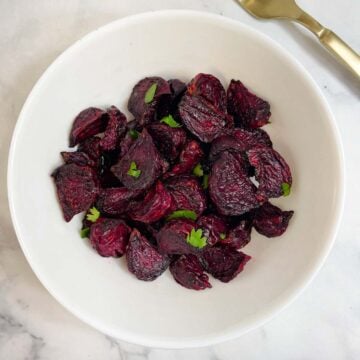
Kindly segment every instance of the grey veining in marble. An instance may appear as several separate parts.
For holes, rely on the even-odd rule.
[[[294,24],[282,22],[260,22],[253,19],[232,0],[71,0],[0,0],[0,232],[0,359],[57,360],[105,359],[140,360],[173,360],[292,359],[337,359],[355,360],[360,358],[360,222],[358,206],[360,199],[360,85],[327,54],[310,34]],[[309,71],[324,93],[337,120],[344,144],[347,174],[347,191],[344,217],[336,243],[324,266],[313,282],[295,302],[266,325],[235,340],[212,347],[179,351],[150,349],[124,343],[107,337],[79,321],[56,302],[37,280],[21,252],[12,227],[7,203],[6,186],[6,164],[11,135],[18,115],[27,95],[43,71],[63,50],[88,32],[115,19],[135,13],[166,8],[181,8],[208,11],[239,20],[260,30],[276,40],[293,54]],[[356,50],[360,52],[360,2],[356,0],[299,0],[299,4],[352,45]]]

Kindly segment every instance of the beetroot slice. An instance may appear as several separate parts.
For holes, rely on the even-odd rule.
[[[256,188],[247,175],[247,169],[245,161],[242,158],[240,154],[234,154],[227,152],[223,152],[217,161],[213,165],[209,179],[209,191],[211,199],[215,205],[219,213],[223,215],[228,215],[232,216],[241,215],[248,211],[261,205],[256,196]]]
[[[250,242],[251,238],[252,221],[249,219],[241,219],[235,226],[230,229],[228,234],[225,239],[221,239],[221,243],[226,244],[236,249],[240,249],[247,245]]]
[[[161,156],[156,148],[152,139],[146,129],[144,129],[137,140],[133,143],[128,151],[120,160],[117,164],[112,167],[112,171],[119,180],[129,189],[133,190],[142,189],[146,189],[152,186],[158,177],[162,175],[168,169],[168,164]],[[128,173],[132,163],[134,163],[140,172],[138,177],[133,176]]]
[[[122,138],[126,131],[126,125],[127,121],[125,116],[116,106],[111,106],[107,111],[109,119],[107,126],[105,130],[104,135],[100,143],[102,149],[108,151],[114,150],[118,147],[120,139]]]
[[[87,166],[79,166],[73,163],[69,164],[66,164],[59,167],[54,171],[52,175],[54,179],[57,190],[58,197],[66,223],[70,221],[74,215],[86,210],[94,203],[99,192],[99,183],[95,171],[91,168]]]
[[[129,226],[128,227],[124,221],[117,219],[99,218],[95,223],[91,225],[90,232],[90,241],[93,247],[101,256],[106,257],[118,257],[122,256],[125,252],[126,248],[129,238],[131,230]]]
[[[175,279],[178,283],[186,288],[190,289],[199,290],[203,290],[207,288],[211,288],[211,284],[209,283],[209,279],[207,275],[203,272],[203,269],[198,259],[195,255],[189,254],[187,255],[183,255],[173,262],[170,266],[170,271]]]
[[[173,200],[171,211],[182,210],[191,210],[195,212],[199,217],[206,208],[206,198],[202,188],[196,178],[192,176],[180,176],[178,177],[169,179],[166,183],[166,187],[170,194]]]
[[[153,281],[165,271],[169,265],[170,261],[169,257],[165,255],[161,255],[153,246],[137,229],[133,229],[130,238],[126,253],[127,264],[129,271],[135,275],[139,280],[148,281]]]
[[[271,115],[269,103],[252,93],[239,81],[231,80],[230,84],[227,91],[227,106],[229,114],[234,115],[235,124],[238,126],[248,128],[258,128],[268,123]]]
[[[278,197],[284,195],[284,184],[288,190],[290,189],[292,184],[292,178],[290,169],[288,165],[281,155],[276,151],[274,149],[261,147],[249,150],[247,153],[250,164],[255,168],[255,179],[259,182],[258,193],[258,198],[265,198]]]
[[[170,86],[172,96],[172,100],[173,104],[174,102],[176,103],[179,99],[185,92],[187,88],[187,86],[185,83],[178,79],[169,79],[168,82]]]
[[[101,139],[97,136],[93,136],[85,140],[79,144],[78,149],[77,151],[86,153],[89,157],[91,159],[97,164],[98,164],[101,153],[100,143]]]
[[[135,202],[130,205],[129,212],[129,216],[134,220],[146,223],[151,223],[155,222],[159,220],[163,217],[168,214],[172,206],[172,202],[173,200],[170,194],[164,186],[159,180],[155,187],[150,190],[146,195],[144,199]]]
[[[284,211],[268,202],[259,208],[254,211],[254,217],[253,224],[258,233],[268,237],[274,237],[282,235],[286,230],[288,226],[289,222],[293,215],[295,211]]]
[[[223,245],[217,245],[213,247],[206,248],[201,255],[200,259],[205,271],[211,274],[215,278],[223,282],[228,282],[233,279],[243,270],[245,265],[251,258],[251,257],[241,252],[239,252],[233,248],[229,246]]]
[[[76,152],[61,152],[61,155],[65,163],[68,164],[73,163],[80,166],[87,166],[94,167],[95,165],[95,161],[93,160],[84,152],[74,151]]]
[[[198,96],[203,98],[211,104],[217,109],[224,113],[228,112],[227,111],[226,98],[226,93],[224,88],[219,80],[215,76],[208,74],[200,73],[193,78],[189,84],[187,90],[190,95]]]
[[[177,255],[193,253],[196,254],[200,251],[199,250],[186,242],[187,237],[195,226],[195,222],[191,220],[185,219],[180,219],[178,220],[173,220],[164,225],[158,233],[156,237],[158,246],[159,252],[163,254],[172,254],[170,255],[179,254]]]
[[[106,127],[108,121],[108,117],[106,112],[97,108],[91,107],[82,111],[78,114],[74,120],[70,135],[70,147],[72,147],[92,136],[104,131]]]
[[[221,236],[226,235],[227,231],[227,226],[224,220],[218,216],[213,214],[204,215],[199,218],[196,223],[196,228],[199,229],[199,228],[203,230],[203,236],[207,238],[207,245],[212,246],[221,240]]]
[[[190,132],[200,139],[203,142],[208,143],[212,141],[223,133],[224,129],[233,127],[233,122],[232,117],[214,107],[213,105],[201,97],[197,96],[192,96],[186,93],[179,104],[179,114],[183,122]]]

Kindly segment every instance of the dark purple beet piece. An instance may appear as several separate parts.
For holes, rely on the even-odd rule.
[[[131,204],[129,210],[129,216],[134,220],[146,223],[151,223],[155,222],[159,220],[163,217],[168,214],[172,206],[172,197],[168,191],[160,181],[158,181],[155,186],[148,192],[143,200],[139,200]]]
[[[172,100],[175,101],[184,94],[187,88],[187,86],[185,83],[178,79],[169,79],[168,82],[170,86],[172,96]]]
[[[179,177],[175,177],[168,180],[165,185],[171,195],[173,199],[173,203],[171,211],[182,210],[191,210],[195,212],[199,217],[206,208],[206,198],[202,188],[196,178],[192,176],[181,176]]]
[[[258,128],[268,123],[271,115],[269,103],[252,93],[239,81],[231,80],[230,84],[227,91],[227,107],[229,114],[234,116],[235,123],[237,126],[249,128]]]
[[[123,221],[119,219],[115,219],[99,218],[95,223],[91,225],[90,230],[90,241],[93,247],[101,256],[108,257],[120,257],[125,253],[131,230],[129,226]]]
[[[116,106],[111,106],[107,111],[109,119],[107,126],[105,130],[104,135],[100,143],[102,149],[108,151],[114,150],[118,147],[120,139],[122,138],[126,131],[126,125],[127,121],[125,116]]]
[[[133,143],[127,153],[121,158],[117,164],[112,167],[112,171],[126,187],[133,190],[142,189],[146,189],[152,186],[158,177],[162,175],[167,170],[168,164],[161,156],[156,148],[152,139],[146,129],[144,129],[137,140]],[[135,163],[137,170],[140,170],[140,175],[137,177],[128,174],[130,167],[132,163]]]
[[[191,220],[185,219],[180,219],[178,220],[173,220],[164,225],[158,233],[156,238],[158,246],[159,252],[165,254],[170,254],[172,255],[177,254],[182,255],[180,254],[198,253],[198,249],[187,243],[187,237],[195,226],[195,222]]]
[[[247,175],[247,167],[245,162],[242,158],[240,154],[234,154],[227,152],[223,152],[217,161],[213,165],[209,179],[209,191],[211,199],[218,210],[219,214],[233,216],[240,215],[252,209],[257,207],[261,204],[256,197],[256,188]]]
[[[80,166],[88,166],[93,167],[96,165],[94,160],[93,160],[84,152],[74,151],[76,152],[61,152],[61,155],[65,163],[68,164],[72,163],[76,164]]]
[[[272,143],[268,134],[264,130],[260,129],[249,129],[236,128],[229,130],[226,134],[219,137],[214,140],[211,145],[210,155],[209,156],[212,161],[216,159],[219,154],[224,151],[237,152],[241,152],[246,151],[252,148],[262,146],[272,147]]]
[[[74,120],[71,131],[70,136],[70,147],[74,146],[88,138],[104,131],[106,127],[108,121],[108,117],[105,111],[94,107],[90,107],[80,112]]]
[[[97,136],[93,136],[85,140],[79,144],[78,148],[78,152],[83,152],[87,154],[96,164],[98,164],[101,153],[100,143],[101,139]]]
[[[209,273],[215,278],[223,282],[228,282],[233,279],[243,270],[245,265],[251,258],[251,257],[229,246],[223,245],[218,245],[206,248],[203,252],[201,256],[201,262],[203,266],[205,271]]]
[[[57,188],[57,193],[66,223],[70,221],[74,215],[86,210],[93,204],[99,192],[99,183],[95,171],[91,168],[87,166],[79,166],[73,163],[63,165],[57,168],[52,174]]]
[[[251,238],[252,221],[249,219],[241,219],[235,226],[230,229],[226,237],[226,238],[221,240],[221,243],[226,244],[236,249],[240,249],[242,248],[250,242]]]
[[[169,266],[170,260],[168,256],[160,254],[155,248],[137,229],[133,229],[130,238],[126,253],[127,264],[129,271],[135,275],[139,280],[152,281],[161,275],[167,268]]]
[[[288,165],[281,155],[278,152],[271,148],[261,147],[263,148],[255,148],[247,151],[248,158],[250,163],[255,169],[255,179],[259,182],[258,193],[259,198],[264,198],[279,197],[285,194],[287,196],[292,184],[292,178],[290,169]]]
[[[179,104],[179,114],[183,122],[190,132],[199,138],[203,142],[208,143],[212,141],[217,137],[221,135],[224,129],[232,127],[233,125],[231,116],[230,116],[216,108],[202,97],[196,96],[192,96],[186,93]]]
[[[185,145],[180,154],[179,159],[179,163],[173,166],[173,167],[169,172],[164,175],[164,178],[186,174],[190,174],[194,168],[200,161],[204,155],[203,151],[199,143],[194,140],[189,140]]]
[[[155,120],[157,111],[157,109],[162,107],[164,102],[165,103],[169,102],[171,95],[171,91],[170,86],[167,81],[159,77],[148,77],[139,81],[135,86],[133,90],[129,99],[128,106],[129,111],[133,114],[135,118],[141,127]],[[145,102],[145,96],[149,88],[154,84],[156,84],[156,90],[153,98],[149,103]]]
[[[141,191],[137,190],[130,190],[124,187],[119,188],[111,188],[101,189],[96,205],[98,209],[102,214],[106,214],[112,216],[118,216],[124,214],[128,209],[129,201],[141,194]]]
[[[220,237],[226,235],[227,231],[227,226],[224,220],[218,216],[213,214],[204,215],[199,218],[196,223],[196,228],[199,229],[199,228],[203,230],[203,234],[207,239],[207,244],[212,246],[222,239]]]
[[[122,158],[129,150],[131,146],[135,141],[135,140],[130,134],[130,132],[127,132],[127,133],[123,139],[120,142],[119,148],[120,148],[119,154],[119,158]]]
[[[286,230],[288,226],[289,222],[293,215],[295,211],[284,211],[268,202],[259,208],[254,211],[254,217],[253,224],[256,230],[261,234],[268,237],[274,237],[282,235]]]
[[[199,290],[203,290],[207,288],[211,288],[208,276],[204,272],[202,267],[198,259],[195,255],[189,254],[187,255],[182,255],[170,265],[170,271],[175,279],[178,283],[186,288],[190,289]]]
[[[187,90],[190,95],[198,96],[203,98],[210,103],[217,109],[224,113],[228,112],[227,111],[226,98],[226,93],[224,88],[221,83],[217,78],[212,75],[208,74],[200,73],[193,78],[189,84]]]
[[[167,125],[158,123],[153,123],[146,127],[148,131],[152,137],[157,148],[160,152],[168,161],[173,162],[178,156],[186,141],[186,133],[183,129],[179,128],[172,128]]]

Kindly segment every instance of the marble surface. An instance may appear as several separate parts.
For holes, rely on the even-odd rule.
[[[1,0],[0,5],[0,182],[0,359],[56,360],[105,359],[139,360],[218,359],[224,360],[237,359],[360,359],[360,353],[360,224],[358,206],[360,198],[360,172],[359,168],[360,152],[360,84],[329,56],[310,34],[295,25],[284,22],[260,22],[253,19],[232,0],[71,0]],[[170,350],[150,349],[124,343],[106,336],[84,324],[61,307],[40,284],[24,258],[13,230],[8,209],[6,189],[6,169],[9,144],[16,119],[29,91],[46,68],[64,49],[90,31],[111,21],[131,14],[166,8],[194,9],[220,14],[253,26],[276,40],[293,54],[305,66],[321,88],[329,102],[340,129],[344,145],[347,175],[347,191],[344,217],[334,248],[322,269],[311,284],[295,302],[266,325],[237,339],[214,347],[186,350]],[[299,4],[360,51],[360,2],[356,0],[320,0],[312,1],[298,0]]]

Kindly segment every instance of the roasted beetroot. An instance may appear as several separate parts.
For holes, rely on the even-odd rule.
[[[117,164],[112,167],[112,171],[126,187],[133,190],[140,189],[147,189],[153,185],[157,178],[163,174],[167,170],[168,164],[161,156],[156,148],[152,139],[145,128],[139,136],[131,146],[128,152],[121,158]]]
[[[90,158],[85,152],[75,151],[73,152],[61,152],[61,155],[65,163],[68,164],[73,163],[80,166],[87,166],[94,167],[95,165],[95,161]]]
[[[226,236],[227,230],[227,226],[225,221],[220,217],[213,214],[204,215],[199,218],[196,223],[196,227],[203,229],[203,234],[207,239],[207,245],[212,246],[218,242],[224,237]]]
[[[150,242],[136,229],[134,229],[131,234],[128,246],[126,252],[127,263],[129,271],[135,275],[139,280],[148,281],[153,281],[163,273],[167,268],[169,266],[170,260],[168,256],[160,254]]]
[[[106,112],[98,108],[90,107],[80,112],[74,120],[70,135],[70,147],[72,147],[92,136],[104,131],[106,127],[108,121],[108,117]]]
[[[170,86],[172,98],[172,102],[175,102],[175,105],[179,99],[185,92],[187,88],[187,86],[185,83],[178,79],[169,79],[168,82]]]
[[[227,235],[224,239],[221,240],[221,243],[226,244],[236,249],[240,249],[242,248],[250,242],[251,238],[252,220],[250,219],[242,219],[237,222],[237,224],[230,229]]]
[[[85,140],[79,144],[78,148],[78,152],[83,152],[87,154],[96,164],[98,164],[101,153],[100,143],[101,139],[97,136],[93,136]]]
[[[71,164],[66,164],[59,167],[52,174],[56,185],[58,198],[62,209],[65,221],[69,222],[73,216],[88,209],[94,202],[99,192],[99,183],[95,172],[92,168],[85,166],[79,166],[73,163]]]
[[[250,149],[247,153],[250,164],[255,168],[255,179],[259,182],[258,193],[259,199],[277,197],[289,194],[292,183],[292,178],[289,166],[280,154],[272,148],[264,147]]]
[[[208,276],[204,272],[200,262],[196,256],[191,254],[186,255],[182,255],[170,265],[170,271],[176,281],[181,285],[189,289],[199,290],[203,290],[207,288],[211,288]]]
[[[243,270],[245,265],[251,258],[251,257],[241,252],[239,252],[233,248],[229,246],[223,245],[217,245],[212,247],[206,248],[201,255],[201,261],[205,271],[211,274],[215,278],[223,282],[228,282],[233,279]]]
[[[93,247],[101,256],[108,257],[118,257],[122,256],[125,252],[126,248],[129,238],[131,230],[129,226],[127,226],[125,222],[119,219],[115,219],[99,218],[95,223],[91,225],[90,230],[90,241]]]
[[[268,202],[259,208],[254,211],[254,217],[253,224],[256,230],[261,234],[268,237],[274,237],[282,235],[286,230],[288,226],[289,222],[292,217],[294,213],[293,211],[284,211]]]
[[[229,114],[234,116],[235,123],[237,126],[249,128],[258,128],[268,123],[271,115],[269,103],[252,93],[239,81],[232,80],[227,91],[227,107]]]

